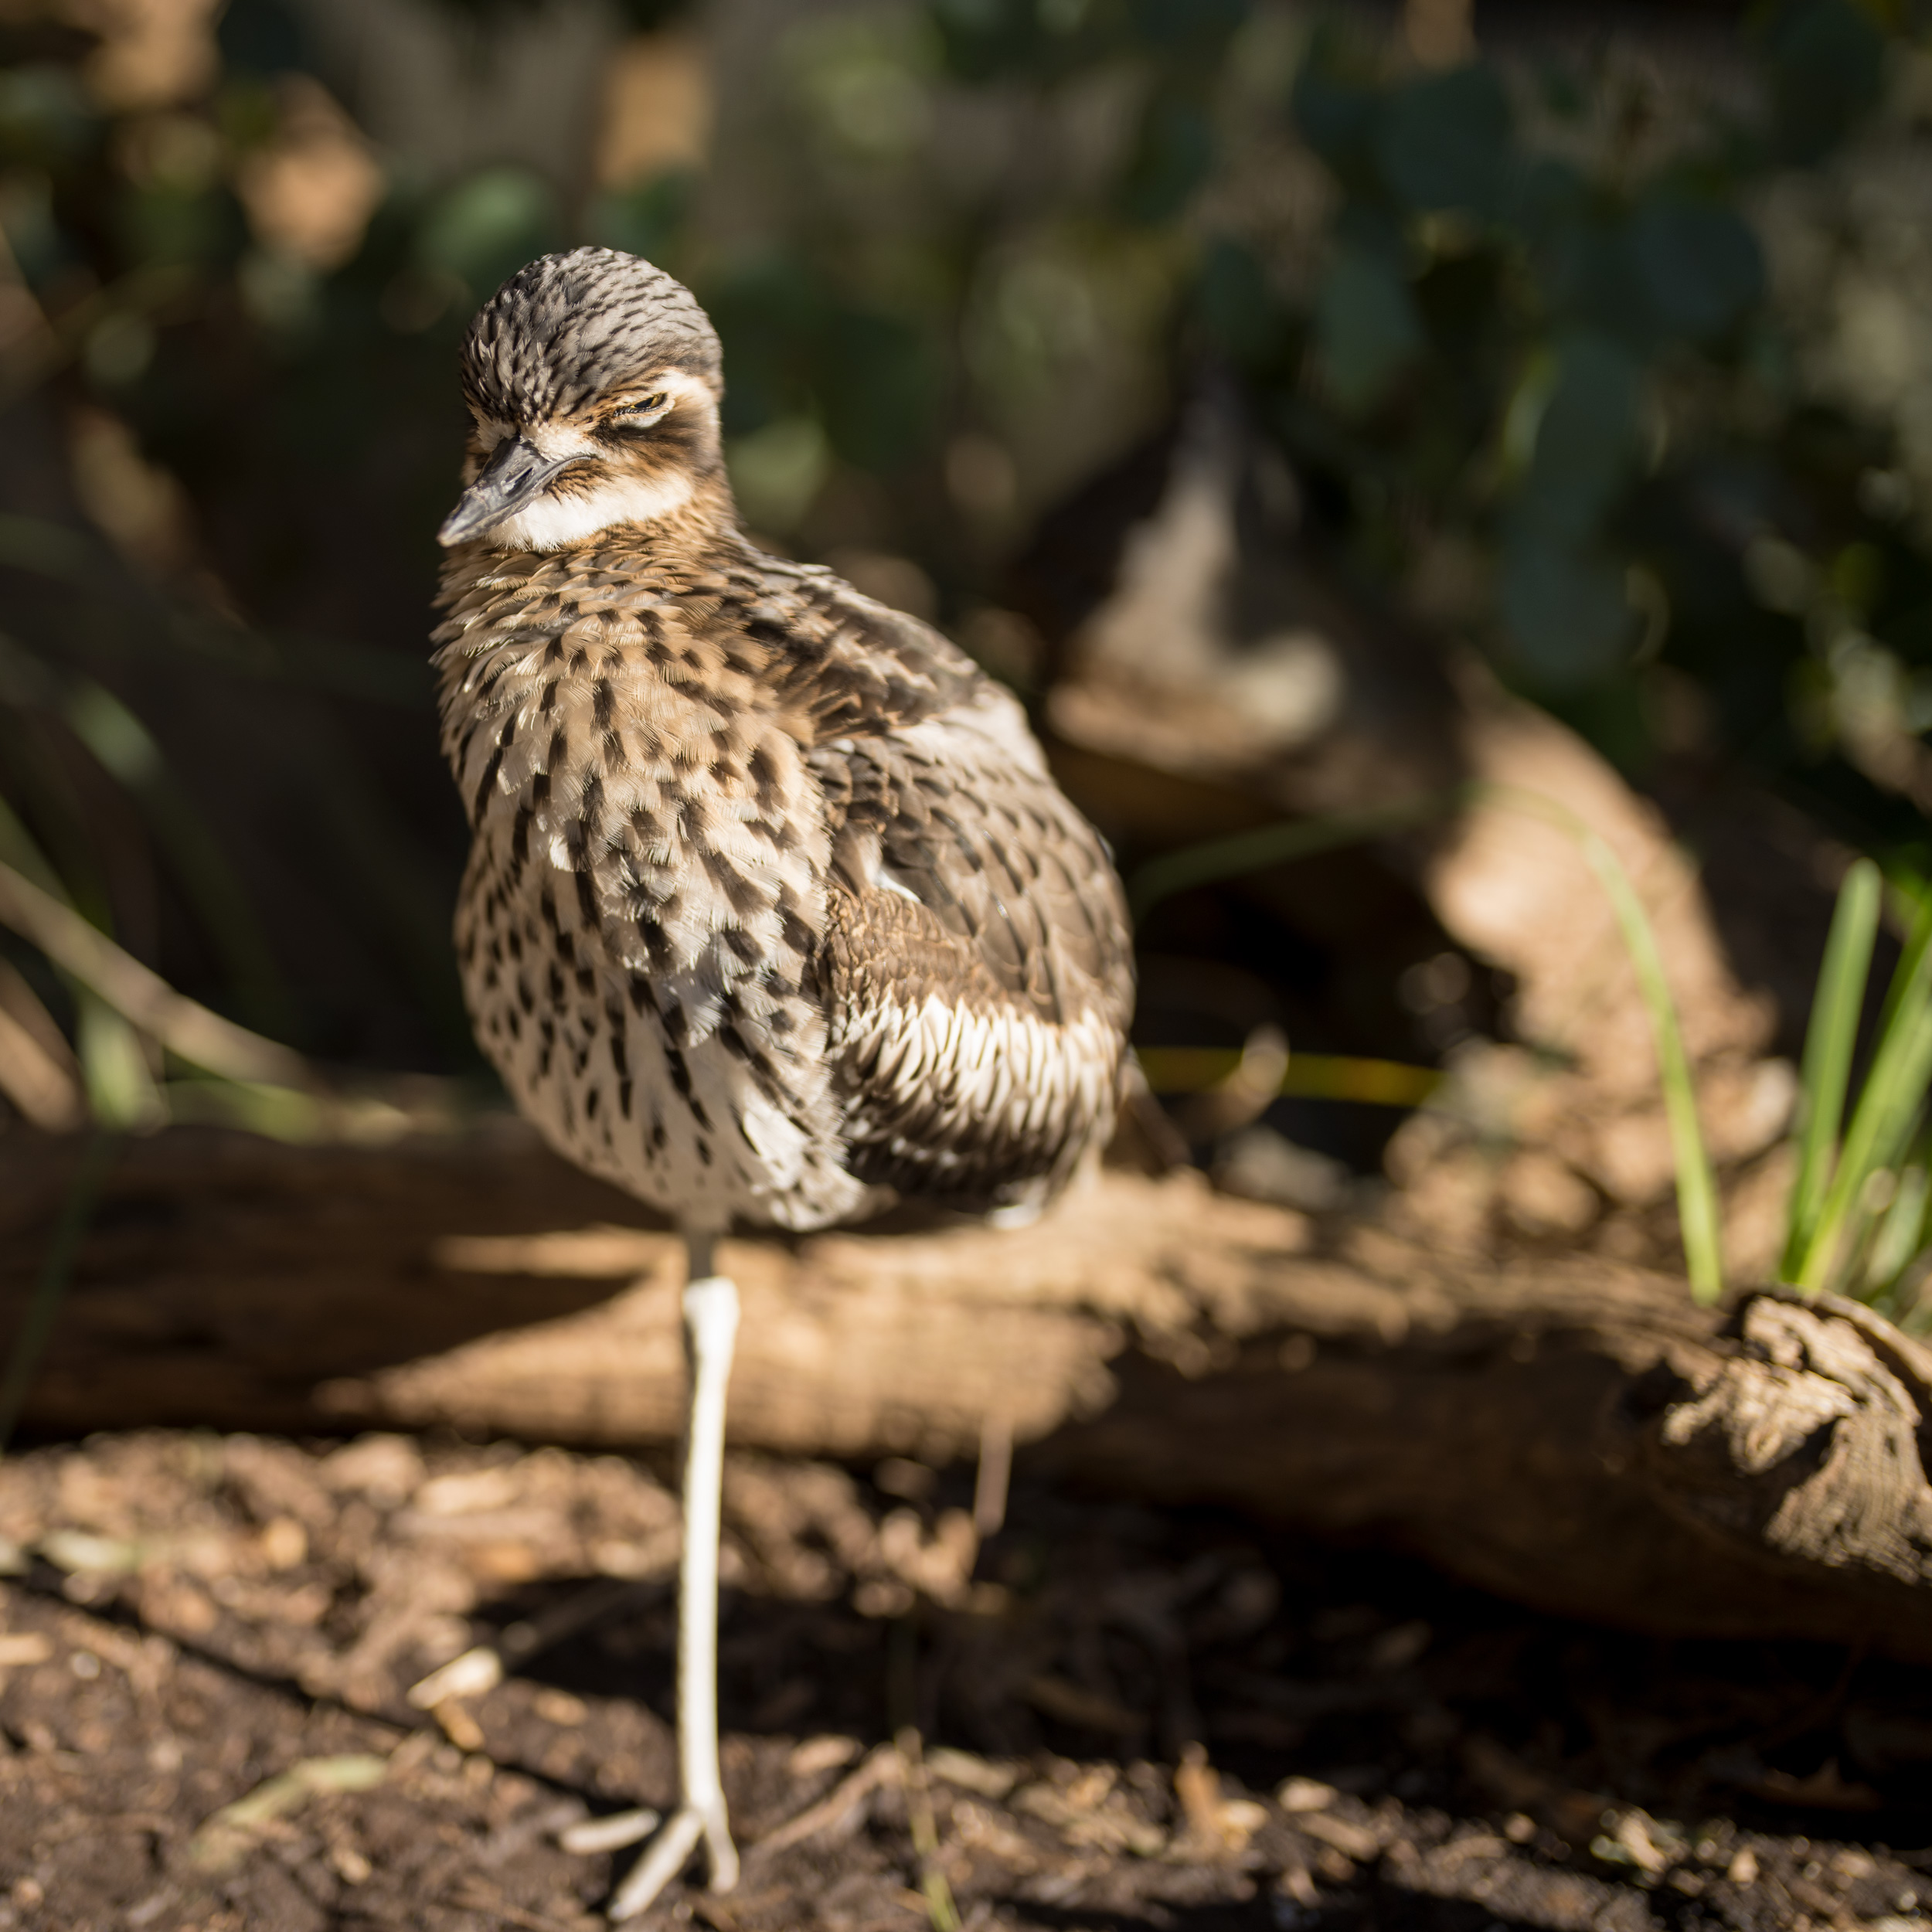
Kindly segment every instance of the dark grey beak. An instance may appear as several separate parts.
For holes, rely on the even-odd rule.
[[[502,440],[437,532],[438,542],[447,548],[482,533],[518,510],[537,495],[550,479],[575,459],[546,457],[521,435]]]

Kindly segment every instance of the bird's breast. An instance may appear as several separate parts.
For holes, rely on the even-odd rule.
[[[836,1113],[828,1090],[825,1018],[812,984],[811,963],[825,927],[827,847],[821,795],[796,743],[779,721],[713,685],[665,676],[646,652],[577,639],[512,639],[470,661],[445,684],[445,747],[471,813],[474,839],[457,917],[459,959],[478,1036],[523,1109],[570,1158],[673,1212],[811,1225],[851,1211],[864,1192],[838,1168]]]

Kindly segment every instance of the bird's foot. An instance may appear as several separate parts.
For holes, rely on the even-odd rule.
[[[705,1845],[709,1868],[709,1889],[718,1893],[731,1889],[737,1883],[740,1861],[729,1830],[723,1799],[719,1795],[706,1805],[685,1801],[671,1815],[611,1901],[607,1916],[618,1923],[644,1913],[682,1869],[702,1838]]]

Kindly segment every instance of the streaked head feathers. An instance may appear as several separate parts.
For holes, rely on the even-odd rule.
[[[614,250],[587,248],[534,261],[502,286],[474,318],[462,355],[463,388],[474,421],[464,495],[438,532],[446,547],[478,541],[506,550],[554,550],[587,542],[624,526],[641,529],[693,515],[714,529],[736,525],[721,457],[718,413],[723,389],[720,347],[711,323],[689,290],[652,264]]]
[[[648,365],[679,369],[700,379],[717,399],[723,395],[722,358],[717,337],[704,311],[685,286],[648,262],[615,250],[588,247],[534,260],[502,285],[474,318],[462,353],[462,380],[466,399],[481,415],[524,423],[569,415]]]

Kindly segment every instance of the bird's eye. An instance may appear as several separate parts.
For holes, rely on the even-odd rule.
[[[668,405],[669,398],[663,393],[655,393],[641,399],[621,405],[614,413],[616,419],[621,421],[653,420],[665,411]]]

